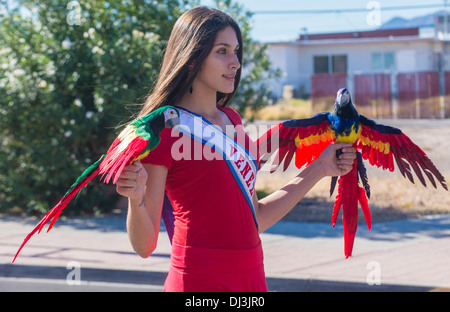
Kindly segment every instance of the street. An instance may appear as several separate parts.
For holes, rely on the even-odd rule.
[[[158,285],[145,285],[121,283],[82,281],[81,280],[80,285],[70,285],[64,280],[28,278],[4,277],[0,277],[0,292],[162,292],[162,286]]]

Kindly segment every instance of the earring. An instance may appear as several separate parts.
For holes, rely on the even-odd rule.
[[[193,93],[193,89],[191,85],[189,92],[192,94]]]

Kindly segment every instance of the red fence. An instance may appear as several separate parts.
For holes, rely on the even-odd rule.
[[[393,115],[391,101],[392,96],[391,89],[391,77],[387,74],[368,74],[366,75],[355,75],[353,84],[354,84],[353,98],[355,103],[357,103],[359,112],[366,116],[374,116],[388,118]]]
[[[450,117],[450,72],[445,72],[444,77],[444,87],[445,101],[444,105],[445,117]]]
[[[353,97],[354,103],[361,114],[374,118],[435,118],[450,117],[450,72],[446,72],[443,78],[444,94],[440,95],[440,72],[418,72],[416,73],[382,74],[373,74],[355,75],[351,78],[349,90]],[[333,104],[337,90],[347,85],[347,74],[313,74],[311,78],[311,100],[315,111],[329,110]],[[397,89],[393,91],[393,81]]]
[[[397,76],[398,86],[398,104],[399,102],[397,113],[398,118],[415,118],[417,114],[416,115],[416,110],[417,86],[417,82],[415,74],[400,74]]]
[[[398,86],[398,109],[397,116],[400,118],[439,118],[441,115],[440,99],[439,82],[439,72],[421,72],[419,73],[398,74],[397,78]]]
[[[344,73],[340,74],[313,74],[311,77],[311,97],[312,105],[316,111],[328,111],[333,107],[337,92],[341,88],[347,86],[347,75]]]

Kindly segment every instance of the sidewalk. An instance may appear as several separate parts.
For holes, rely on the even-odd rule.
[[[280,222],[261,235],[265,256],[265,267],[269,291],[415,291],[450,290],[450,214],[417,219],[373,224],[372,231],[368,232],[365,226],[360,226],[357,233],[352,258],[345,259],[343,252],[343,229],[338,226],[333,230],[330,223],[317,223]],[[56,281],[67,288],[80,286],[67,286],[67,277],[78,265],[82,283],[90,282],[109,283],[117,285],[142,287],[143,291],[161,291],[170,263],[170,243],[164,230],[160,233],[158,246],[154,254],[148,259],[142,259],[133,252],[126,232],[124,214],[114,216],[59,220],[51,231],[34,236],[24,248],[14,264],[10,263],[22,240],[38,221],[9,217],[0,218],[0,290],[9,291],[8,282],[38,280],[49,280]]]

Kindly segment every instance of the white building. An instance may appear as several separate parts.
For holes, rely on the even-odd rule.
[[[330,74],[345,73],[347,78],[346,86],[352,90],[355,75],[367,74],[384,73],[391,75],[390,81],[392,94],[397,94],[398,90],[396,76],[399,73],[428,72],[432,71],[442,73],[450,68],[450,61],[447,37],[441,32],[443,20],[437,18],[433,27],[397,29],[386,29],[371,31],[301,35],[298,40],[291,42],[274,42],[268,44],[268,53],[273,66],[282,70],[284,74],[279,80],[273,83],[273,92],[275,97],[281,98],[285,87],[293,88],[295,97],[308,97],[311,93],[311,78],[317,74]],[[442,80],[440,87],[441,93],[446,88]],[[337,90],[333,90],[334,95]]]

